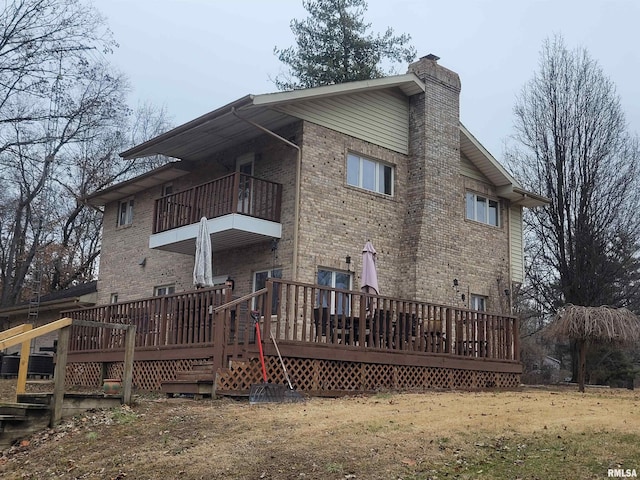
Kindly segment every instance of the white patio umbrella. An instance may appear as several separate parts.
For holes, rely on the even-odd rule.
[[[198,288],[213,287],[212,258],[212,249],[210,236],[206,217],[202,217],[199,224],[198,234],[196,240],[196,246],[195,261],[193,273],[193,283]]]
[[[377,272],[376,267],[376,257],[377,253],[370,241],[367,241],[363,248],[362,270],[361,281],[361,290],[366,293],[374,293],[379,296],[379,289]]]

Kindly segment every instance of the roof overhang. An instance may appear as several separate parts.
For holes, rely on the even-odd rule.
[[[171,130],[161,135],[121,153],[122,158],[131,159],[155,155],[163,155],[190,161],[206,160],[216,153],[236,144],[248,141],[263,133],[243,119],[247,119],[270,130],[275,131],[298,121],[297,117],[278,111],[277,107],[291,103],[348,94],[387,89],[398,89],[408,96],[414,95],[425,91],[425,85],[414,73],[408,74],[320,87],[259,95],[248,95]],[[234,111],[241,113],[243,120],[234,115]]]
[[[95,305],[97,302],[97,292],[76,297],[63,298],[40,303],[38,310],[41,313],[53,311],[60,311]],[[28,304],[23,304],[5,308],[0,310],[0,317],[13,317],[28,314],[30,309]]]
[[[102,206],[113,201],[119,200],[135,194],[139,192],[155,186],[162,185],[189,173],[189,165],[185,162],[171,162],[141,175],[88,195],[85,199],[90,205],[97,206]]]
[[[508,199],[515,204],[530,208],[541,206],[551,203],[549,199],[541,195],[525,190],[519,183],[485,148],[470,132],[464,125],[460,124],[460,145],[461,151],[496,188],[498,196]]]

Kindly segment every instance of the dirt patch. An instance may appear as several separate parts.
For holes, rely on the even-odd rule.
[[[591,389],[584,395],[572,390],[527,389],[507,392],[430,392],[419,394],[383,394],[335,399],[312,399],[302,404],[274,404],[251,406],[247,402],[226,399],[199,401],[153,397],[137,397],[135,406],[88,413],[39,434],[4,452],[0,460],[0,476],[10,479],[73,478],[147,479],[168,478],[201,479],[323,479],[552,478],[607,478],[607,468],[636,468],[640,473],[640,454],[637,449],[640,427],[640,394],[625,390]],[[10,388],[0,385],[0,391]]]

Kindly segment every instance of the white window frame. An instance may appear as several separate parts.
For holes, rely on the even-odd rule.
[[[132,224],[133,220],[134,198],[127,198],[129,199],[119,201],[118,205],[117,218],[117,226],[122,227],[127,226]]]
[[[166,285],[162,285],[154,286],[154,296],[162,296],[171,295],[175,293],[175,284],[164,284]]]
[[[487,297],[482,295],[472,294],[471,293],[469,303],[469,309],[477,311],[487,312]]]
[[[348,277],[348,284],[346,290],[352,290],[353,282],[353,272],[349,272],[341,270],[336,270],[329,268],[318,267],[316,274],[316,283],[325,287],[336,288],[336,281],[337,275],[343,275]],[[329,301],[325,298],[321,299],[320,295],[327,292],[320,292],[316,301],[319,307],[331,306],[330,314],[336,314],[336,309],[335,292],[331,291]],[[338,305],[338,314],[346,314],[350,312],[351,301],[347,296],[346,301],[346,306]],[[331,273],[331,285],[321,284],[320,282],[320,272]]]
[[[113,304],[118,303],[118,293],[111,293],[110,296],[110,302],[108,303]]]
[[[371,158],[362,156],[351,152],[347,153],[346,168],[346,181],[348,185],[390,197],[394,197],[395,168],[393,165]],[[365,181],[364,176],[364,167],[366,161],[374,164],[374,187],[370,188],[364,185]],[[391,175],[388,194],[385,190],[383,178],[383,185],[381,189],[381,175],[384,176],[384,169],[389,168]],[[354,165],[356,161],[358,163],[357,180],[352,179],[349,173],[355,173],[350,171],[350,165]]]
[[[240,181],[244,182],[239,185],[237,212],[242,213],[249,213],[253,210],[252,206],[253,200],[251,193],[252,183],[252,178],[246,179],[243,181],[241,176]],[[236,171],[242,174],[250,177],[254,177],[255,153],[248,153],[241,156],[236,159]]]
[[[282,278],[283,270],[280,266],[279,268],[274,268],[256,271],[255,271],[253,275],[252,284],[253,292],[256,292],[258,290],[257,285],[257,275],[267,273],[267,279],[272,278]],[[272,314],[277,313],[277,306],[279,298],[278,292],[279,284],[274,284],[274,294],[272,300]],[[257,308],[256,303],[256,299],[254,299],[253,308]],[[275,272],[279,272],[278,275],[274,275]]]
[[[475,221],[492,226],[497,227],[501,227],[500,210],[500,204],[499,200],[475,193],[476,192],[467,191],[465,197],[465,215],[467,219]],[[490,211],[493,203],[496,214],[496,220],[494,224],[490,220]],[[484,215],[479,212],[478,205],[482,201],[486,202]]]

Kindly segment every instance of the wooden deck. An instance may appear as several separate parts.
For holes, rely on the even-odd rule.
[[[261,382],[254,324],[254,317],[261,330],[269,378],[283,384],[284,378],[271,336],[275,338],[296,388],[314,395],[326,395],[383,389],[459,388],[516,387],[522,370],[518,354],[518,323],[516,318],[448,306],[405,300],[276,279],[271,279],[263,290],[232,301],[221,287],[131,302],[64,312],[72,318],[108,322],[133,323],[137,326],[134,383],[140,389],[157,390],[162,381],[174,380],[178,374],[206,361],[211,363],[212,384],[219,394],[245,394],[252,383]],[[117,376],[122,343],[117,333],[79,328],[73,331],[68,359],[76,366],[67,371],[69,381],[84,383],[98,382],[101,375]],[[106,374],[93,365],[98,362],[114,362]]]

